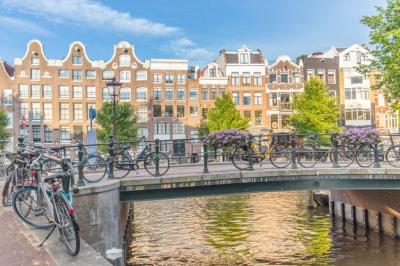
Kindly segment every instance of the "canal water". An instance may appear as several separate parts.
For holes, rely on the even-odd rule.
[[[142,202],[134,204],[134,218],[132,242],[130,248],[129,265],[380,265],[400,265],[400,242],[388,237],[378,237],[375,232],[367,233],[359,227],[356,231],[351,224],[343,225],[340,220],[332,220],[326,207],[306,210],[306,192],[293,192],[275,193],[268,192],[264,193],[235,194],[220,196],[196,197]]]

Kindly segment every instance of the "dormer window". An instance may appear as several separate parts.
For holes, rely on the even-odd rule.
[[[214,66],[215,67],[211,67],[209,70],[209,76],[212,77],[216,77],[216,67]]]
[[[249,62],[249,54],[247,53],[240,53],[239,56],[239,63],[242,64],[248,64]]]
[[[119,56],[119,66],[130,66],[130,56],[126,54],[123,54]]]
[[[73,65],[81,65],[82,63],[82,57],[80,56],[73,56]]]
[[[31,58],[31,64],[34,65],[39,65],[40,63],[39,57],[37,55],[33,55]]]
[[[350,54],[348,53],[344,55],[344,61],[350,61]]]

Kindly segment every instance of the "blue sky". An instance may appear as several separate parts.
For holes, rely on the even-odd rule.
[[[349,46],[354,43],[368,43],[368,29],[359,23],[361,16],[374,14],[376,5],[385,5],[385,0],[248,0],[244,1],[234,0],[104,0],[100,1],[88,0],[0,0],[0,57],[11,63],[14,57],[22,57],[25,51],[27,42],[31,39],[38,39],[43,42],[46,55],[50,58],[61,59],[66,55],[69,44],[73,41],[82,41],[86,46],[89,57],[93,60],[103,59],[108,60],[112,54],[112,46],[123,39],[135,45],[137,56],[142,59],[159,58],[182,58],[189,59],[191,64],[205,64],[215,59],[221,49],[234,50],[244,44],[254,50],[258,48],[262,50],[267,61],[273,60],[279,55],[286,54],[294,58],[302,54],[327,50],[332,46],[341,47]]]

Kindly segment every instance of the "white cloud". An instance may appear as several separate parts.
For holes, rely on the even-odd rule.
[[[14,31],[23,32],[34,34],[42,35],[46,36],[51,34],[51,32],[37,25],[30,21],[17,18],[13,18],[4,16],[0,16],[0,26],[4,29],[10,28]]]
[[[187,59],[193,62],[193,63],[203,65],[211,62],[213,54],[212,52],[206,49],[199,47],[196,43],[189,39],[185,37],[177,39],[171,41],[165,45],[162,46],[162,49],[167,52],[172,52],[176,55],[182,58]]]
[[[143,18],[137,18],[133,17],[128,13],[121,12],[113,9],[101,3],[90,0],[0,0],[0,4],[2,8],[14,11],[29,13],[53,22],[63,22],[72,23],[81,26],[87,26],[109,31],[114,31],[122,33],[140,34],[159,36],[168,35],[181,31],[179,28],[159,23]]]

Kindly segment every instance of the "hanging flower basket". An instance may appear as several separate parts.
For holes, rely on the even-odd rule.
[[[204,140],[204,144],[217,148],[232,147],[240,145],[244,145],[247,141],[247,140],[250,135],[249,133],[235,129],[226,129],[228,130],[216,131],[212,132],[208,134],[206,138]]]
[[[380,143],[381,139],[378,133],[378,130],[373,128],[350,128],[343,130],[339,135],[339,141],[343,144],[348,146],[355,150],[356,149],[361,145],[366,144],[375,145],[375,143]]]

